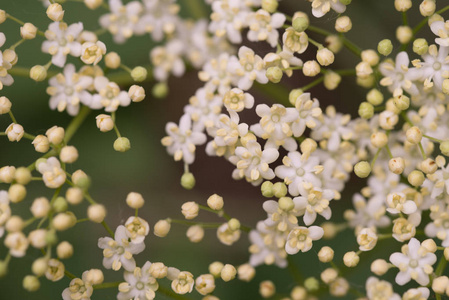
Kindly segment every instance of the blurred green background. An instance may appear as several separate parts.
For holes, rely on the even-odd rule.
[[[169,217],[181,219],[180,205],[188,200],[205,204],[209,195],[216,193],[224,197],[226,211],[251,227],[266,216],[262,208],[263,199],[258,188],[244,182],[231,180],[232,165],[222,159],[205,156],[203,146],[198,149],[196,162],[191,168],[198,182],[194,190],[186,191],[178,184],[184,168],[182,164],[174,162],[159,141],[165,134],[165,123],[178,121],[189,98],[201,84],[195,71],[189,71],[182,79],[169,79],[170,94],[164,99],[153,98],[150,94],[153,82],[143,84],[148,96],[144,101],[119,110],[117,114],[117,123],[122,135],[131,139],[132,149],[126,153],[116,153],[112,147],[116,133],[101,133],[95,126],[96,112],[92,112],[70,143],[78,148],[81,158],[68,168],[68,172],[83,169],[92,179],[91,196],[108,208],[107,223],[114,229],[134,213],[125,203],[126,195],[133,190],[143,194],[147,204],[138,213],[153,226],[157,220]],[[198,244],[191,244],[185,236],[186,227],[174,224],[168,238],[160,239],[150,233],[146,241],[146,250],[135,258],[139,266],[148,260],[152,262],[162,261],[167,265],[190,271],[196,276],[207,272],[207,265],[216,260],[237,265],[247,262],[249,242],[246,233],[231,247],[220,244],[215,236],[215,230],[207,230],[204,240]],[[13,111],[20,124],[31,134],[42,134],[53,125],[65,126],[72,120],[67,114],[49,110],[45,82],[37,83],[29,79],[15,76],[15,85],[3,89],[0,94],[8,97],[13,102]],[[401,15],[394,10],[392,1],[354,0],[346,12],[353,20],[353,30],[346,35],[360,47],[375,49],[378,41],[385,38],[394,39],[395,28],[401,21]],[[21,288],[22,277],[31,273],[31,262],[41,255],[39,251],[30,247],[25,258],[11,260],[8,277],[0,279],[0,299],[61,299],[61,293],[70,281],[67,277],[54,284],[42,278],[39,292],[29,293]],[[101,225],[85,222],[59,235],[59,241],[68,240],[74,245],[75,255],[64,262],[68,270],[78,276],[89,268],[101,268],[102,252],[97,246],[97,239],[108,234]],[[259,299],[258,288],[260,282],[267,279],[273,280],[280,294],[287,295],[296,283],[289,271],[270,266],[257,267],[257,277],[249,284],[235,280],[226,284],[217,279],[216,295],[223,299]],[[359,103],[364,100],[365,90],[354,85],[354,78],[344,78],[342,86],[331,93],[318,86],[311,91],[324,106],[335,105],[339,111],[355,115]],[[99,38],[107,44],[108,51],[117,51],[127,66],[149,65],[149,51],[153,45],[148,36],[131,38],[125,45],[115,45],[108,33]],[[32,22],[44,32],[49,23],[40,1],[24,0],[7,1],[1,0],[0,8],[26,22]],[[395,240],[380,241],[375,253],[363,253],[360,265],[354,270],[343,269],[352,285],[363,292],[370,262],[379,257],[387,258],[389,253],[401,247]],[[39,157],[28,140],[10,144],[3,136],[0,148],[0,165],[26,166]],[[68,2],[64,4],[66,23],[82,21],[86,30],[98,30],[97,18],[106,10],[89,11],[82,3]],[[43,39],[39,36],[34,40],[28,41],[17,49],[19,57],[17,66],[26,67],[47,63],[50,57],[39,50]],[[328,266],[317,262],[316,253],[328,241],[318,241],[308,253],[292,256],[303,277],[316,276]],[[29,207],[34,198],[41,196],[51,197],[52,191],[44,188],[42,182],[31,182],[26,200],[13,206],[13,213],[21,215],[25,219],[30,217]],[[363,186],[363,181],[352,179],[341,200],[331,203],[334,222],[341,222],[343,211],[351,205],[351,195]],[[330,243],[339,260],[346,251],[357,249],[355,238],[349,230]],[[6,33],[6,48],[20,39],[18,24],[8,20],[0,26],[0,31]],[[310,3],[306,1],[282,0],[280,10],[291,15],[300,9],[310,14]],[[359,61],[346,50],[336,56],[335,69],[354,67]],[[312,24],[332,30],[337,14],[331,13],[320,19],[312,18]],[[295,77],[282,82],[288,89],[306,85],[310,80],[302,77]],[[93,299],[116,299],[116,289],[94,291]],[[417,11],[418,4],[416,0],[408,18],[412,26],[422,20]],[[122,280],[122,272],[105,271],[105,282]],[[182,14],[187,17],[192,14],[191,0],[181,0]],[[264,94],[254,89],[253,93],[257,103],[272,102]],[[72,209],[79,218],[84,218],[87,205],[84,203]],[[218,221],[217,217],[201,211],[199,221]],[[10,123],[8,116],[1,115],[0,128],[6,128]],[[0,244],[0,260],[6,256],[6,248]],[[250,44],[262,53],[268,49],[258,44]],[[313,57],[313,52],[309,51],[302,56],[304,61]],[[193,292],[188,298],[200,299],[199,293]],[[254,115],[248,114],[248,122],[256,122]],[[392,270],[386,278],[392,279],[396,272]],[[322,37],[311,35],[314,39],[323,42]],[[167,286],[168,280],[160,280],[161,284]],[[8,189],[6,185],[0,183],[0,189]],[[355,295],[348,295],[346,299],[354,299]],[[156,299],[164,299],[164,295],[158,295]],[[68,62],[76,62],[72,57]],[[428,34],[428,28],[422,34]]]

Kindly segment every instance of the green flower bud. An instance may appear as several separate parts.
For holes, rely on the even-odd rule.
[[[87,190],[90,186],[91,182],[90,178],[88,176],[84,176],[77,179],[76,184],[76,186],[83,190]]]
[[[47,70],[44,66],[38,65],[34,66],[30,69],[30,78],[38,82],[45,80],[47,76]]]
[[[374,114],[374,109],[373,105],[367,102],[362,102],[359,107],[358,112],[361,118],[366,119],[370,119]]]
[[[407,178],[410,184],[415,187],[419,187],[420,186],[424,183],[425,177],[422,171],[414,170],[409,174]]]
[[[275,197],[280,198],[286,196],[287,192],[287,186],[282,182],[278,182],[273,185],[273,193]]]
[[[405,95],[401,95],[394,97],[393,100],[394,105],[400,110],[405,110],[409,108],[410,104],[410,98]]]
[[[31,173],[29,169],[25,167],[19,167],[21,168],[17,168],[14,176],[17,183],[24,185],[28,184],[31,180]]]
[[[356,175],[360,178],[364,178],[368,177],[371,172],[371,165],[366,161],[359,161],[354,167],[354,171]]]
[[[55,211],[59,213],[59,212],[63,212],[67,210],[68,208],[68,204],[65,198],[63,197],[57,197],[52,205],[52,206]]]
[[[285,211],[289,211],[293,209],[295,205],[292,199],[293,198],[287,197],[281,197],[278,202],[279,208],[280,208]]]
[[[276,0],[262,0],[262,9],[270,13],[275,13],[278,7],[278,1]]]
[[[377,89],[373,89],[369,91],[366,97],[367,101],[373,105],[379,105],[384,101],[384,97],[382,93],[378,90]]]
[[[49,230],[46,234],[45,239],[48,245],[54,245],[58,242],[58,238],[56,233],[54,229],[53,230]]]
[[[292,105],[296,105],[296,101],[298,97],[304,93],[302,89],[292,89],[289,94],[289,101]]]
[[[155,98],[164,98],[167,96],[168,92],[168,86],[165,82],[162,82],[155,84],[152,90],[152,93]]]
[[[273,183],[269,181],[265,181],[261,186],[261,191],[263,196],[269,198],[273,197],[274,196],[273,187]]]
[[[427,53],[429,46],[428,48],[428,43],[425,39],[421,38],[417,39],[413,42],[413,50],[416,54],[421,55],[425,55],[423,54]]]
[[[5,277],[8,272],[8,263],[7,263],[4,261],[0,261],[0,278]]]
[[[307,18],[303,17],[298,17],[294,19],[292,23],[293,27],[297,32],[301,32],[305,31],[308,27],[309,25],[309,21]]]
[[[31,292],[33,292],[39,290],[40,286],[40,284],[39,280],[36,276],[32,275],[28,275],[24,277],[23,282],[23,288],[28,291]]]
[[[266,74],[267,78],[272,82],[275,83],[279,83],[281,80],[283,76],[283,74],[282,70],[278,67],[271,67],[267,69]]]
[[[147,77],[147,71],[144,67],[138,66],[139,67],[135,67],[131,72],[131,76],[135,82],[140,82],[144,81]]]
[[[194,188],[196,182],[193,174],[189,172],[187,172],[183,174],[181,178],[181,186],[186,189],[189,190],[193,189],[193,186]]]
[[[239,230],[241,225],[239,221],[240,220],[238,220],[234,218],[233,218],[228,221],[228,225],[230,230],[233,231]]]
[[[387,39],[384,39],[378,43],[378,45],[377,49],[379,53],[385,56],[387,56],[392,52],[393,48],[393,46],[391,40]]]
[[[448,156],[449,156],[449,141],[445,141],[441,143],[439,148],[443,155]]]
[[[129,150],[131,148],[129,139],[125,137],[120,137],[116,139],[113,145],[114,150],[120,152],[125,152]]]
[[[307,290],[307,291],[311,292],[316,291],[319,289],[319,282],[316,278],[312,277],[308,277],[304,282],[304,286]]]

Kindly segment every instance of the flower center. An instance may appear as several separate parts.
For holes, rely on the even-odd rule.
[[[136,287],[138,290],[142,290],[144,288],[144,284],[143,283],[139,281],[138,283],[137,281]]]
[[[442,67],[440,62],[435,62],[433,65],[434,70],[438,71],[438,70],[442,69],[440,68]]]
[[[117,247],[117,254],[122,255],[125,251],[123,247],[122,246],[118,246],[120,247]]]
[[[411,268],[415,268],[419,266],[417,265],[419,265],[417,260],[413,259],[414,260],[410,260],[409,265]]]
[[[305,172],[306,171],[302,168],[298,168],[296,172],[297,176],[301,177],[304,176]]]

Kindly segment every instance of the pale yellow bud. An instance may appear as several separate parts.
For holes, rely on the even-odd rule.
[[[16,168],[12,166],[6,166],[1,168],[0,169],[0,181],[4,183],[12,183],[15,177],[15,174]]]
[[[446,276],[441,276],[434,279],[432,283],[432,289],[435,293],[440,294],[444,294],[449,285],[449,278]]]
[[[394,6],[395,4],[395,9],[400,12],[404,12],[408,10],[412,7],[412,1],[410,0],[395,0]]]
[[[106,216],[106,208],[101,204],[93,204],[89,206],[87,212],[88,218],[92,221],[96,223],[100,223],[103,222],[103,221]]]
[[[224,265],[224,264],[218,261],[211,263],[208,268],[210,274],[211,273],[213,276],[218,277],[219,277],[223,269]]]
[[[5,229],[9,232],[17,232],[21,231],[24,227],[24,223],[21,217],[16,215],[12,215],[7,221],[5,225]]]
[[[233,280],[235,277],[237,273],[236,269],[233,265],[227,264],[225,264],[220,273],[220,275],[223,281],[227,282]]]
[[[154,235],[158,236],[159,237],[164,237],[169,233],[171,226],[170,222],[166,220],[160,220],[155,224],[154,229]]]
[[[276,67],[269,67],[266,72],[266,76],[271,82],[275,83],[279,83],[281,80],[283,76],[283,72],[280,68],[275,66]]]
[[[2,24],[6,19],[6,13],[5,11],[0,9],[0,24]]]
[[[11,109],[12,105],[12,104],[8,98],[4,96],[1,96],[0,99],[0,115],[3,114],[9,113]]]
[[[326,263],[330,262],[333,260],[334,256],[334,250],[331,248],[327,246],[323,246],[318,253],[318,257],[321,262]]]
[[[317,51],[316,57],[319,64],[323,66],[327,66],[333,63],[335,58],[333,52],[326,48],[322,48]]]
[[[343,45],[343,43],[340,37],[336,35],[330,35],[325,38],[325,42],[327,43],[327,48],[333,52],[333,53],[337,53],[342,49]]]
[[[135,102],[141,102],[145,97],[145,92],[144,88],[138,85],[133,85],[129,88],[128,93],[128,95],[134,103]]]
[[[361,54],[362,61],[367,62],[370,66],[374,66],[378,64],[379,62],[379,57],[375,50],[369,49],[362,51]]]
[[[371,172],[371,167],[369,163],[370,162],[364,161],[360,161],[362,162],[358,162],[354,167],[354,171],[357,176],[361,178],[365,178],[368,177]]]
[[[62,20],[64,16],[64,12],[61,5],[57,3],[53,3],[48,6],[46,13],[49,19],[50,18],[52,21],[57,22],[58,22]]]
[[[274,196],[273,189],[273,183],[269,181],[265,181],[261,186],[261,192],[264,197],[270,198]]]
[[[182,213],[186,219],[193,219],[198,216],[199,210],[199,205],[196,203],[192,201],[191,202],[187,202],[182,205],[181,210],[182,208]]]
[[[410,99],[408,96],[404,95],[399,95],[395,97],[394,96],[393,101],[395,106],[400,110],[405,110],[409,108],[410,104]]]
[[[388,138],[384,131],[377,131],[379,132],[375,132],[371,135],[371,139],[370,140],[372,145],[376,148],[383,148],[388,142]]]
[[[222,197],[216,194],[212,194],[207,200],[207,205],[212,209],[218,211],[222,209],[224,205],[224,202]]]
[[[338,276],[338,272],[335,269],[331,268],[326,268],[320,275],[320,277],[323,282],[327,284],[329,284],[334,281],[335,281]]]
[[[379,53],[385,56],[387,56],[392,52],[393,48],[393,46],[391,40],[387,39],[384,39],[378,43],[378,47],[377,49]]]
[[[425,179],[425,178],[424,174],[421,171],[415,170],[408,175],[408,180],[411,185],[415,187],[421,186],[423,183]]]
[[[319,74],[321,70],[320,65],[314,60],[309,60],[311,61],[306,61],[303,66],[303,68],[302,70],[304,75],[309,77],[313,77]]]
[[[337,19],[335,25],[335,30],[338,32],[345,33],[351,30],[352,28],[352,24],[351,19],[347,16],[342,16]]]
[[[31,172],[28,168],[24,167],[19,167],[21,168],[17,168],[15,174],[15,179],[17,183],[24,185],[28,184],[31,180],[32,177]]]
[[[47,270],[48,266],[48,259],[44,257],[43,257],[36,259],[32,264],[31,269],[33,273],[34,274],[40,277],[40,276],[44,275]]]
[[[290,296],[292,299],[293,300],[304,300],[308,299],[307,296],[307,291],[304,287],[298,286],[297,286],[293,288],[290,294]]]
[[[428,44],[426,40],[422,38],[418,38],[420,39],[416,39],[413,43],[413,50],[416,54],[421,55],[423,55],[427,53],[429,47]]]
[[[25,186],[24,186],[20,184],[14,184],[12,185],[11,185],[8,191],[8,196],[11,202],[13,203],[17,203],[23,201],[26,196],[27,192]]]
[[[11,123],[7,128],[5,131],[9,141],[12,142],[19,142],[22,138],[25,132],[23,126],[19,124],[13,123]]]
[[[398,41],[402,44],[406,44],[406,43],[410,42],[411,38],[413,37],[413,33],[412,29],[408,26],[398,26],[397,30],[396,31],[396,37]]]
[[[145,202],[143,197],[140,193],[132,192],[127,195],[126,202],[129,207],[134,209],[138,209],[142,207],[143,206]]]
[[[357,266],[360,260],[360,258],[355,251],[351,251],[346,253],[345,254],[343,258],[344,264],[348,267],[353,267]]]
[[[57,245],[56,250],[56,251],[58,258],[62,259],[66,259],[72,257],[74,251],[73,247],[69,242],[65,241],[62,242]]]
[[[149,272],[150,273],[152,277],[160,279],[166,277],[168,273],[168,268],[164,264],[160,262],[155,262],[157,263],[152,263],[150,267]]]
[[[23,282],[23,288],[29,292],[34,292],[40,289],[40,282],[38,278],[36,276],[30,275],[28,275],[24,277]]]
[[[56,145],[60,144],[63,140],[64,138],[65,132],[64,128],[56,126],[54,126],[52,127],[46,131],[46,135],[50,143]]]
[[[74,146],[66,146],[62,148],[60,154],[60,160],[65,163],[73,163],[77,160],[79,156],[78,151]]]
[[[282,182],[275,182],[277,183],[273,184],[273,193],[275,197],[279,198],[284,197],[287,193],[287,186]]]
[[[370,119],[374,114],[374,108],[372,104],[368,102],[362,102],[359,107],[358,112],[359,116],[363,118],[364,119]]]
[[[76,170],[72,175],[72,182],[78,187],[83,189],[87,189],[88,188],[90,184],[90,180],[86,173],[85,172],[81,170]]]
[[[50,210],[50,203],[48,199],[44,197],[39,197],[41,198],[36,198],[33,202],[30,208],[30,209],[32,213],[35,218],[41,218],[46,217]]]
[[[60,213],[55,216],[52,221],[53,228],[59,231],[64,231],[72,227],[76,224],[76,217],[72,214],[74,213],[65,212],[67,213]]]
[[[104,275],[102,271],[99,269],[91,269],[87,272],[86,277],[86,281],[94,285],[97,285],[103,283],[104,279]]]
[[[138,82],[142,82],[143,81],[147,78],[147,71],[144,67],[138,66],[139,67],[135,67],[131,72],[131,74],[130,74],[134,81]]]
[[[189,227],[186,233],[186,235],[191,242],[196,243],[201,242],[204,236],[204,230],[201,226],[197,225],[194,225]]]
[[[101,5],[103,4],[103,0],[84,0],[84,3],[88,8],[93,10],[97,8]]]
[[[356,65],[356,76],[362,79],[368,78],[373,72],[373,70],[369,63],[363,61]]]
[[[425,17],[428,17],[434,14],[436,7],[436,5],[435,0],[425,0],[420,4],[419,8],[421,15]]]
[[[125,152],[129,150],[131,148],[129,139],[125,137],[120,137],[116,139],[113,145],[114,150],[120,152]]]
[[[430,239],[426,239],[421,243],[421,247],[425,249],[427,252],[434,253],[437,251],[437,246],[434,240]]]
[[[270,13],[275,13],[277,9],[278,5],[278,1],[276,0],[262,0],[262,9]]]
[[[76,187],[72,187],[66,190],[66,198],[67,202],[73,205],[76,205],[81,203],[84,197],[83,195],[83,191],[80,188]]]
[[[389,160],[389,169],[392,173],[396,174],[400,174],[404,171],[405,167],[405,162],[403,158],[401,157],[396,157]]]
[[[43,135],[40,135],[36,136],[32,143],[34,147],[36,152],[42,153],[46,153],[49,149],[50,147],[50,143],[47,137]]]
[[[99,128],[101,132],[107,132],[113,129],[114,127],[114,120],[113,122],[111,115],[101,114],[96,117],[96,122],[97,128]]]
[[[273,282],[268,280],[267,280],[260,282],[259,291],[260,295],[264,298],[268,298],[272,297],[275,293],[276,291],[275,286]]]
[[[20,33],[22,38],[25,39],[30,40],[28,39],[33,39],[36,37],[37,29],[32,23],[26,23],[21,27],[20,28]]]
[[[327,71],[324,76],[324,82],[323,82],[326,89],[331,90],[333,90],[337,88],[340,83],[342,78],[341,77],[338,73],[331,71]]]
[[[244,265],[240,265],[237,269],[238,274],[238,278],[239,280],[248,282],[252,280],[254,277],[256,273],[255,268],[253,267],[249,264],[242,264]]]

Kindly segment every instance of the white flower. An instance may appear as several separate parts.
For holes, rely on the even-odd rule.
[[[390,224],[390,220],[385,214],[386,209],[384,205],[385,202],[383,197],[379,195],[373,196],[367,201],[359,194],[355,194],[353,197],[353,204],[355,211],[350,210],[350,211],[345,212],[345,218],[349,220],[349,224],[351,227],[360,229],[366,227],[368,228],[373,226],[376,227],[385,227]]]
[[[211,59],[203,66],[203,70],[199,72],[199,78],[204,82],[206,82],[205,87],[212,92],[213,91],[218,91],[219,95],[223,95],[231,89],[231,84],[233,76],[228,70],[229,57],[229,53],[222,53],[216,58]]]
[[[388,206],[387,210],[389,213],[396,214],[401,213],[401,212],[405,214],[410,214],[414,213],[417,209],[417,207],[416,203],[412,200],[408,200],[406,199],[406,195],[403,193],[389,193],[386,200]]]
[[[0,191],[0,237],[2,237],[5,231],[5,230],[4,226],[11,215],[11,209],[10,209],[8,193],[8,192],[4,190]]]
[[[93,292],[93,288],[92,284],[87,278],[89,271],[85,271],[82,275],[82,279],[78,278],[76,278],[72,279],[68,288],[64,289],[62,296],[63,300],[74,300],[72,299],[88,300],[92,294]]]
[[[42,174],[43,181],[47,187],[55,189],[58,188],[64,184],[66,179],[66,175],[65,171],[61,167],[59,160],[55,157],[49,157],[45,162],[43,161],[36,165],[37,170]]]
[[[293,67],[298,66],[302,66],[303,64],[302,60],[294,56],[294,55],[291,51],[287,49],[283,49],[282,51],[277,53],[271,52],[269,53],[263,58],[266,70],[270,67],[280,67],[287,76],[291,77],[293,73],[293,69],[289,69],[292,65]]]
[[[404,88],[404,90],[412,95],[416,95],[418,92],[416,85],[411,81],[414,80],[410,78],[409,69],[408,67],[410,62],[407,52],[403,51],[396,56],[395,64],[392,60],[387,60],[379,65],[379,69],[384,77],[379,83],[383,86],[387,86],[394,96],[402,95]]]
[[[284,197],[281,201],[286,200],[290,202],[290,207],[280,207],[278,202],[273,200],[268,200],[263,203],[263,208],[267,213],[268,217],[264,222],[268,227],[273,228],[280,232],[288,232],[297,225],[298,221],[296,217],[300,215],[299,201]]]
[[[371,228],[364,228],[359,231],[359,232],[357,236],[357,241],[359,245],[359,250],[364,251],[369,251],[373,249],[376,245],[378,240],[378,235],[377,237],[376,231]]]
[[[244,108],[249,109],[253,107],[254,103],[254,98],[251,94],[243,92],[243,91],[237,88],[233,88],[224,95],[223,100],[224,105],[228,111],[232,111],[239,112],[243,111]]]
[[[258,136],[267,140],[264,149],[270,148],[279,149],[279,146],[283,146],[287,151],[295,151],[297,148],[297,142],[292,137],[292,133],[291,124],[298,119],[299,115],[297,110],[294,108],[286,108],[280,104],[274,104],[270,107],[264,104],[261,104],[256,107],[256,114],[261,118],[259,124],[252,125],[251,130]]]
[[[238,58],[232,55],[229,60],[228,67],[229,72],[234,75],[233,83],[243,90],[249,90],[253,84],[254,80],[258,81],[260,83],[264,84],[268,82],[268,79],[265,74],[264,64],[263,59],[259,56],[255,54],[253,50],[245,46],[241,46],[238,52]]]
[[[413,288],[406,291],[403,295],[403,300],[423,300],[428,299],[430,295],[430,291],[428,288],[424,287],[419,287],[417,288]]]
[[[17,232],[8,233],[5,238],[4,242],[5,246],[9,249],[9,253],[14,257],[21,257],[25,256],[27,248],[28,248],[29,244],[29,242],[27,238],[21,231]]]
[[[330,11],[331,8],[335,11],[340,14],[346,11],[346,6],[339,1],[341,0],[308,0],[313,3],[312,4],[312,13],[316,18],[320,18]]]
[[[305,252],[309,251],[312,247],[312,242],[321,239],[324,234],[324,230],[318,226],[304,227],[300,226],[302,227],[297,227],[291,230],[289,234],[285,245],[285,249],[288,254],[292,255],[297,253],[300,251]]]
[[[248,40],[255,42],[260,41],[266,41],[273,47],[277,46],[279,34],[277,29],[282,27],[286,19],[285,15],[281,13],[275,13],[272,15],[263,9],[259,9],[258,11],[251,13],[248,17],[248,25],[250,30],[248,32]]]
[[[449,47],[441,47],[437,50],[436,46],[434,45],[429,47],[429,51],[422,56],[424,62],[414,61],[413,64],[417,67],[409,70],[409,75],[411,79],[420,80],[424,80],[424,86],[427,88],[433,87],[433,82],[440,91],[442,88],[444,78],[442,77],[447,75],[449,68],[449,60],[447,59],[449,52]]]
[[[192,130],[192,124],[190,116],[188,114],[184,114],[180,120],[179,126],[172,122],[167,123],[166,127],[166,131],[168,135],[161,140],[162,144],[167,147],[167,150],[170,155],[173,155],[176,161],[183,159],[185,163],[192,164],[195,158],[196,145],[203,145],[206,141],[206,135],[200,131],[196,131]]]
[[[304,132],[306,127],[313,129],[319,122],[319,118],[322,114],[322,110],[319,106],[319,102],[315,97],[313,100],[310,98],[311,94],[309,93],[302,93],[295,101],[295,108],[299,113],[299,117],[291,125],[292,132],[295,137],[300,137]]]
[[[213,126],[216,122],[221,112],[223,103],[222,99],[219,95],[215,95],[205,88],[201,88],[196,91],[194,96],[190,97],[189,104],[184,107],[184,112],[189,115],[194,123],[193,125],[194,131],[201,131],[205,128]]]
[[[217,229],[217,237],[220,241],[222,243],[229,246],[239,240],[241,234],[241,230],[231,230],[231,229],[228,222],[227,222],[223,224]]]
[[[86,105],[90,104],[92,96],[87,90],[93,82],[92,77],[80,75],[81,74],[75,72],[75,66],[72,64],[67,64],[64,69],[63,73],[60,73],[49,80],[49,86],[47,89],[47,93],[51,96],[50,101],[50,109],[57,109],[60,113],[66,109],[69,115],[74,116],[78,114],[79,110],[80,102]]]
[[[177,269],[173,268],[169,268],[169,271],[168,278],[172,280],[171,286],[173,291],[178,294],[184,294],[192,292],[193,288],[195,282],[191,273],[186,271],[182,271],[182,272]]]
[[[401,300],[401,298],[398,294],[394,293],[393,289],[392,284],[386,281],[377,279],[376,277],[370,276],[366,282],[366,288],[368,300],[378,300],[382,299],[389,300]]]
[[[441,46],[445,47],[449,47],[449,30],[448,25],[449,27],[449,23],[447,20],[446,22],[440,21],[436,21],[429,25],[433,33],[439,37],[435,39],[435,42]]]
[[[266,225],[263,221],[257,223],[257,230],[253,230],[249,233],[249,237],[251,244],[249,250],[251,254],[249,264],[254,267],[263,264],[269,265],[274,264],[281,268],[285,268],[287,264],[285,248],[286,234]]]
[[[0,91],[3,87],[3,85],[9,86],[13,84],[14,81],[12,77],[7,71],[12,68],[12,67],[17,61],[17,56],[14,50],[8,49],[7,49],[2,52],[1,50],[0,53]],[[1,48],[4,44],[6,40],[4,33],[0,32],[0,46]]]
[[[104,257],[103,262],[103,266],[108,269],[112,269],[118,271],[122,266],[126,271],[133,272],[136,267],[135,261],[132,254],[137,254],[141,252],[145,249],[145,244],[143,243],[136,244],[128,241],[129,238],[125,226],[121,225],[117,227],[114,235],[114,239],[108,237],[100,238],[98,241],[98,248],[104,249],[103,252]]]
[[[327,189],[324,190],[317,187],[313,187],[309,189],[305,189],[301,190],[301,197],[294,198],[294,200],[297,205],[300,215],[304,215],[303,220],[306,226],[313,224],[316,219],[317,213],[324,217],[327,221],[330,219],[332,212],[329,206],[329,202],[335,197],[335,193],[331,190]]]
[[[237,0],[219,0],[212,2],[212,8],[211,21],[209,27],[209,31],[215,34],[216,36],[221,37],[226,35],[231,42],[235,44],[239,44],[242,42],[241,29],[247,26],[247,17],[250,12],[250,8],[244,4],[245,1]]]
[[[42,51],[45,53],[49,53],[52,57],[52,63],[59,67],[64,67],[68,53],[69,54],[77,58],[81,55],[82,47],[80,43],[77,40],[83,29],[83,24],[80,22],[67,26],[67,24],[63,22],[54,22],[49,25],[49,29],[45,33],[47,40],[42,45]]]
[[[441,202],[431,207],[431,211],[430,216],[432,221],[427,224],[425,228],[425,234],[430,237],[436,237],[442,241],[442,247],[449,247],[449,211],[447,205]]]
[[[184,51],[184,44],[179,40],[175,39],[167,43],[165,47],[162,46],[154,47],[150,53],[150,58],[154,66],[153,72],[156,79],[160,81],[165,81],[168,77],[170,73],[178,77],[182,76],[185,71],[185,65],[182,59],[182,55]]]
[[[129,38],[133,35],[136,25],[139,20],[139,15],[142,11],[142,4],[138,1],[133,1],[128,3],[124,6],[121,0],[109,0],[109,7],[112,13],[101,16],[99,20],[101,26],[107,29],[114,37],[114,41],[117,43],[123,43]]]
[[[284,181],[288,186],[289,193],[293,196],[297,196],[301,193],[304,188],[304,184],[310,184],[316,187],[321,187],[321,182],[317,175],[321,169],[321,166],[319,164],[319,158],[315,156],[310,156],[307,160],[303,160],[300,152],[296,151],[290,153],[282,159],[283,165],[276,167],[275,172],[277,177],[284,179]]]
[[[103,76],[97,76],[94,80],[94,86],[97,93],[92,96],[92,103],[87,104],[90,108],[95,109],[105,108],[105,111],[109,112],[113,112],[117,110],[119,106],[127,106],[131,103],[131,99],[126,91],[121,91],[119,86],[114,82],[108,81],[110,80]]]
[[[137,267],[130,271],[126,270],[124,273],[125,282],[120,283],[119,288],[119,292],[117,295],[117,300],[144,299],[151,300],[155,298],[156,294],[155,293],[159,287],[158,283],[155,278],[151,276],[150,272],[151,263],[147,261],[142,268]]]
[[[174,32],[177,26],[183,26],[180,24],[180,19],[178,13],[180,9],[179,4],[177,4],[175,0],[143,0],[144,8],[143,14],[136,25],[135,30],[136,34],[142,34],[148,31],[151,35],[151,38],[155,41],[160,41],[164,38],[164,34],[170,35]]]
[[[81,59],[85,64],[91,64],[96,65],[102,58],[102,57],[106,52],[106,47],[104,43],[100,41],[96,41],[95,43],[93,42],[86,42],[82,44]]]
[[[270,148],[262,151],[261,146],[257,141],[251,140],[244,146],[237,147],[235,151],[235,155],[230,157],[229,160],[237,167],[231,176],[235,179],[240,179],[245,177],[247,181],[252,183],[254,185],[259,185],[263,179],[272,179],[276,176],[273,171],[269,166],[269,164],[277,160],[279,153],[276,149]]]
[[[196,278],[195,285],[195,289],[202,295],[206,295],[214,291],[215,287],[215,281],[213,275],[209,274],[203,274]]]
[[[129,217],[127,221],[125,222],[126,234],[131,240],[132,243],[136,244],[143,243],[145,238],[148,234],[150,230],[150,227],[147,221],[139,217]]]
[[[390,257],[390,262],[394,265],[399,268],[400,271],[395,278],[396,283],[402,286],[412,279],[422,286],[426,286],[430,281],[429,276],[433,271],[432,265],[436,262],[437,258],[435,254],[427,251],[420,251],[421,244],[417,239],[413,238],[409,241],[408,246],[402,247],[402,253],[397,252],[392,254]]]

